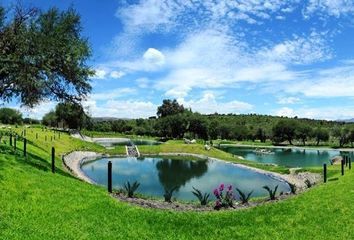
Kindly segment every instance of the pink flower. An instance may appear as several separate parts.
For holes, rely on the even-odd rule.
[[[221,206],[221,204],[220,200],[218,200],[217,199],[216,204],[217,207]]]
[[[221,193],[224,189],[224,184],[222,183],[219,188],[219,190]]]
[[[229,185],[228,187],[228,191],[231,191],[232,189],[232,185]]]
[[[218,189],[214,189],[214,192],[213,192],[216,198],[217,197],[218,198],[219,197],[219,193]]]

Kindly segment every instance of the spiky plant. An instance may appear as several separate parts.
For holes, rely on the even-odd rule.
[[[200,202],[201,205],[204,206],[208,204],[210,195],[209,193],[204,193],[204,194],[199,190],[193,187],[193,189],[192,193],[197,197]]]
[[[164,199],[165,197],[165,202],[171,202],[172,196],[174,191],[177,190],[178,187],[177,186],[170,189],[165,188]]]
[[[236,188],[236,191],[239,193],[240,197],[241,204],[248,204],[250,198],[253,193],[253,190],[247,194],[241,191],[240,189]]]
[[[128,181],[124,184],[124,189],[125,189],[129,198],[132,198],[134,196],[134,192],[137,190],[140,185],[141,184],[136,181],[132,184]]]
[[[276,193],[278,188],[278,184],[274,189],[273,191],[269,186],[263,186],[264,189],[268,191],[270,199],[271,200],[275,200],[276,198]]]
[[[296,194],[297,188],[295,184],[289,183],[291,193],[294,194]]]

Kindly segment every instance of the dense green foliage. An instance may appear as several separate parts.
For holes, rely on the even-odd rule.
[[[89,78],[94,72],[85,64],[91,53],[89,45],[86,39],[81,36],[81,31],[80,16],[72,9],[63,12],[55,8],[50,9],[44,12],[34,8],[28,9],[24,9],[19,5],[9,11],[5,11],[1,8],[0,15],[0,99],[4,101],[10,101],[15,98],[23,104],[31,107],[47,99],[64,101],[79,102],[90,92],[91,88],[89,82]],[[3,12],[9,12],[6,16]]]
[[[178,105],[170,100],[164,103],[158,108],[158,112],[164,112],[164,114],[158,113],[164,117],[146,119],[124,120],[114,120],[98,121],[92,120],[90,125],[85,128],[90,131],[113,132],[124,134],[146,136],[159,137],[163,139],[180,139],[184,138],[210,140],[222,140],[259,142],[265,144],[268,140],[275,144],[318,145],[322,144],[326,145],[343,147],[354,142],[354,125],[350,123],[345,123],[332,121],[279,117],[253,114],[242,115],[230,114],[226,115],[220,114],[216,114],[204,115],[184,109],[182,105]],[[174,110],[160,110],[165,108]]]
[[[18,110],[10,108],[0,108],[0,122],[4,124],[22,124],[23,121],[22,116],[22,115]]]

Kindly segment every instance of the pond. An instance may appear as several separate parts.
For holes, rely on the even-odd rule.
[[[137,181],[141,184],[137,192],[147,196],[158,197],[162,198],[164,193],[164,188],[169,189],[177,187],[174,197],[181,200],[197,200],[191,192],[194,187],[204,192],[209,192],[212,197],[212,190],[222,183],[227,184],[232,184],[234,188],[236,187],[246,192],[254,191],[251,197],[262,197],[268,194],[262,187],[267,184],[273,188],[279,184],[279,192],[286,192],[290,191],[288,184],[284,182],[263,174],[222,161],[210,160],[184,160],[155,157],[136,158],[130,157],[122,158],[104,158],[94,161],[85,163],[82,167],[83,172],[96,183],[103,185],[107,185],[107,164],[109,160],[112,161],[112,174],[113,188],[121,189],[126,181],[132,182]]]
[[[105,147],[123,146],[128,145],[158,145],[162,143],[154,140],[138,139],[119,138],[97,138],[99,139],[95,139],[95,142]]]
[[[325,163],[330,164],[330,160],[334,157],[340,155],[342,155],[346,152],[341,152],[337,150],[319,150],[315,149],[285,148],[266,148],[266,153],[260,153],[260,149],[247,147],[221,146],[221,149],[232,154],[243,157],[247,160],[254,161],[262,163],[267,163],[276,164],[281,166],[292,167],[306,167],[321,166]]]

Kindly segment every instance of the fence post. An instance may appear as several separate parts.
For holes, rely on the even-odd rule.
[[[27,154],[27,140],[28,139],[24,138],[24,151],[23,149],[24,153],[25,158]]]
[[[343,177],[344,173],[344,160],[342,160],[341,163],[341,174]]]
[[[10,138],[9,141],[11,147],[12,145],[12,134],[10,134]]]
[[[111,193],[112,193],[112,163],[110,160],[108,163],[108,192]]]
[[[351,157],[349,157],[349,171],[351,168]]]
[[[348,155],[346,155],[345,160],[345,167],[349,166],[348,165],[348,157],[349,159]]]
[[[52,169],[52,173],[55,173],[55,149],[56,148],[52,147],[52,162],[51,160],[52,165],[51,163]]]
[[[327,181],[327,165],[325,162],[323,165],[323,169],[324,183],[328,182]]]

